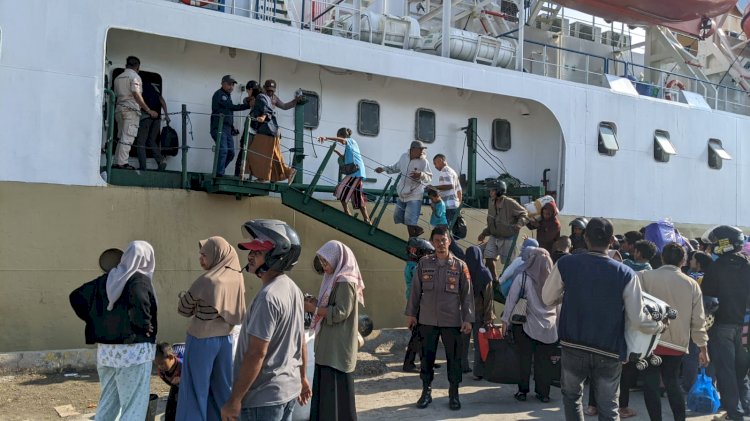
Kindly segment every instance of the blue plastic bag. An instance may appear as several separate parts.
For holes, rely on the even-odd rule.
[[[720,406],[720,401],[718,393],[714,386],[711,378],[705,374],[705,368],[701,368],[701,371],[694,384],[691,388],[687,398],[687,408],[694,412],[701,413],[716,413]]]

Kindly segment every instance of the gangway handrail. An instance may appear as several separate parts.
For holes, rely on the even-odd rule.
[[[388,202],[384,198],[386,194],[385,188],[378,200],[383,199],[383,203],[377,216],[374,221],[370,230],[370,234],[373,234],[378,227],[384,213],[386,209]],[[395,181],[391,186],[390,191],[391,189],[391,195],[395,194],[396,187],[402,176],[400,172]]]
[[[306,204],[309,202],[322,175],[322,173],[331,157],[335,148],[336,143],[332,143],[328,151],[311,182],[308,186],[305,196],[302,202]]]

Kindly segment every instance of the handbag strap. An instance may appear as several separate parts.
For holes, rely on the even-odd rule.
[[[519,291],[518,299],[525,299],[526,297],[525,288],[526,284],[527,276],[526,272],[522,272],[522,280],[521,287]]]

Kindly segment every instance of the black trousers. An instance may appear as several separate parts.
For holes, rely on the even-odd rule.
[[[176,417],[177,401],[179,393],[179,386],[171,386],[166,405],[164,420],[167,421],[175,421]]]
[[[636,385],[638,379],[639,373],[635,365],[635,362],[630,362],[623,365],[620,379],[619,408],[625,408],[629,406],[630,389]],[[590,383],[589,392],[589,406],[598,407],[595,397],[594,387]]]
[[[534,340],[525,333],[522,325],[513,325],[512,329],[521,359],[520,364],[522,382],[517,386],[520,393],[528,393],[530,390],[530,382],[532,363],[533,359],[535,392],[536,393],[545,397],[549,397],[552,380],[553,368],[551,358],[556,348],[555,344],[547,344]]]
[[[643,371],[644,391],[644,399],[649,416],[651,421],[662,421],[661,401],[660,380],[663,381],[673,416],[674,421],[684,421],[686,417],[685,395],[680,384],[679,377],[682,356],[662,356],[662,364],[659,366],[650,366]]]
[[[420,326],[418,323],[414,328],[411,329],[411,336],[409,342],[407,346],[405,358],[404,363],[406,365],[415,363],[416,356],[421,354],[422,339],[419,332]]]
[[[310,414],[310,421],[356,421],[357,417],[355,401],[355,391],[352,373],[345,373],[332,367],[315,364]]]
[[[139,170],[146,170],[147,154],[147,148],[151,150],[152,154],[158,165],[165,160],[160,152],[160,148],[157,143],[157,139],[159,135],[161,120],[159,119],[145,118],[140,120],[139,130],[135,142],[136,150],[139,162]]]
[[[424,325],[420,325],[419,331],[422,338],[421,359],[421,367],[420,376],[424,386],[431,386],[434,376],[434,365],[436,357],[438,342],[441,338],[444,345],[447,362],[448,379],[451,386],[457,387],[462,381],[462,369],[461,365],[462,345],[460,327],[440,327]]]

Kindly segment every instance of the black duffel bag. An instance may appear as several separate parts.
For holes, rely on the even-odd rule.
[[[515,342],[513,333],[509,329],[503,339],[488,339],[488,354],[485,362],[484,379],[492,383],[507,384],[519,384],[521,380],[520,355]]]
[[[162,128],[160,135],[159,141],[161,154],[164,156],[176,156],[180,148],[178,136],[176,130],[170,127],[168,122],[167,125]]]

